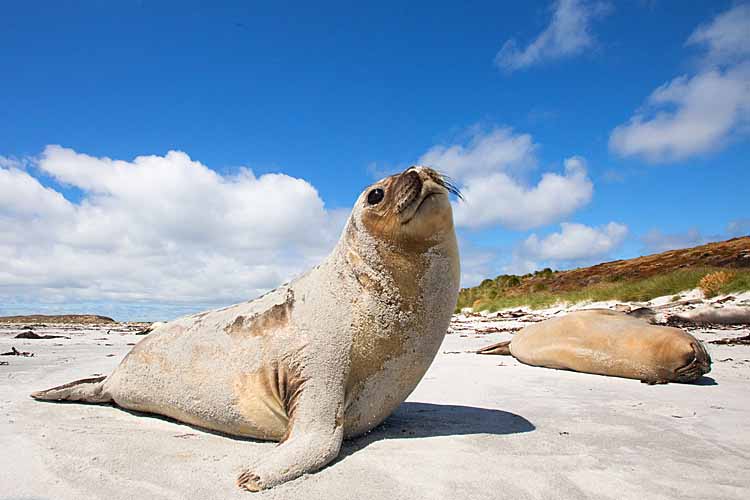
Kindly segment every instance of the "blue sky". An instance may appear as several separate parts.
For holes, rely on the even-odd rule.
[[[378,2],[368,6],[345,2],[250,5],[243,3],[69,2],[9,3],[0,19],[0,58],[6,71],[0,81],[0,209],[0,257],[7,263],[0,275],[0,313],[85,309],[127,319],[157,319],[250,297],[289,278],[327,253],[346,211],[363,188],[379,176],[427,159],[454,176],[471,198],[456,210],[465,286],[503,272],[524,272],[537,267],[572,267],[749,233],[748,175],[750,108],[750,8],[746,2],[662,1],[601,2],[562,0],[555,2]],[[156,159],[139,165],[152,173],[119,175],[108,157],[135,171],[139,155]],[[199,209],[208,195],[241,200],[234,216],[216,200]],[[281,219],[265,217],[279,200],[290,201]],[[225,234],[247,231],[242,242]],[[173,149],[190,157],[167,156]],[[216,278],[234,272],[234,281]]]

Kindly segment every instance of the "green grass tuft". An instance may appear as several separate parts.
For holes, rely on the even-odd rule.
[[[720,288],[720,294],[726,294],[742,292],[750,290],[750,271],[741,270],[743,271],[737,271],[731,280]]]

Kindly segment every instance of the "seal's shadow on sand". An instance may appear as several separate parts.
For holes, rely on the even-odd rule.
[[[401,439],[474,434],[491,434],[500,435],[529,432],[535,430],[535,426],[524,417],[502,410],[465,406],[412,402],[406,402],[401,404],[397,410],[380,425],[364,436],[344,441],[338,460],[364,448],[374,442],[385,439]]]
[[[489,434],[502,435],[529,432],[535,430],[535,426],[525,418],[516,414],[500,410],[466,406],[411,402],[405,402],[400,405],[396,411],[381,424],[367,434],[343,442],[339,458],[334,463],[374,442],[385,439],[402,439],[441,436],[481,434]],[[267,443],[271,442],[253,438],[237,436],[196,426],[161,415],[122,408],[112,403],[95,403],[87,405],[96,406],[112,407],[136,417],[160,420],[192,428],[198,431],[240,441]],[[79,405],[78,401],[40,401],[48,404]]]
[[[718,383],[711,377],[703,375],[698,379],[696,381],[692,382],[693,385],[710,386],[718,385]]]

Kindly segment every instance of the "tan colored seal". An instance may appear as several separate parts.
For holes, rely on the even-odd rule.
[[[527,327],[517,333],[511,341],[492,345],[477,351],[482,354],[511,354],[520,361],[530,365],[589,373],[637,379],[647,383],[692,382],[710,371],[711,359],[701,342],[687,333],[677,328],[656,326],[623,313],[609,310],[599,309],[573,312],[562,317],[547,320]]]
[[[412,392],[432,362],[446,332],[457,298],[459,283],[459,259],[448,193],[457,191],[440,175],[427,167],[412,167],[400,174],[383,179],[364,191],[356,202],[338,245],[322,264],[295,280],[250,302],[182,318],[163,325],[137,344],[110,376],[78,381],[31,395],[36,399],[112,402],[124,408],[164,415],[190,424],[231,434],[282,442],[272,452],[250,464],[239,477],[238,485],[252,491],[268,488],[321,468],[338,455],[342,438],[359,435],[378,425]]]

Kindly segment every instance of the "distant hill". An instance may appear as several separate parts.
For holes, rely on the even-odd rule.
[[[656,296],[673,294],[688,289],[695,288],[706,275],[714,274],[711,280],[716,281],[717,292],[731,292],[750,289],[750,236],[746,236],[685,249],[675,250],[631,259],[608,262],[589,267],[563,271],[544,270],[522,276],[504,275],[484,280],[479,286],[462,289],[459,295],[458,308],[469,307],[492,310],[523,305],[538,307],[546,306],[559,301],[575,302],[587,300],[648,300]]]
[[[47,324],[51,323],[60,324],[96,324],[117,323],[114,319],[108,317],[97,315],[25,315],[0,317],[0,323],[30,323]]]

